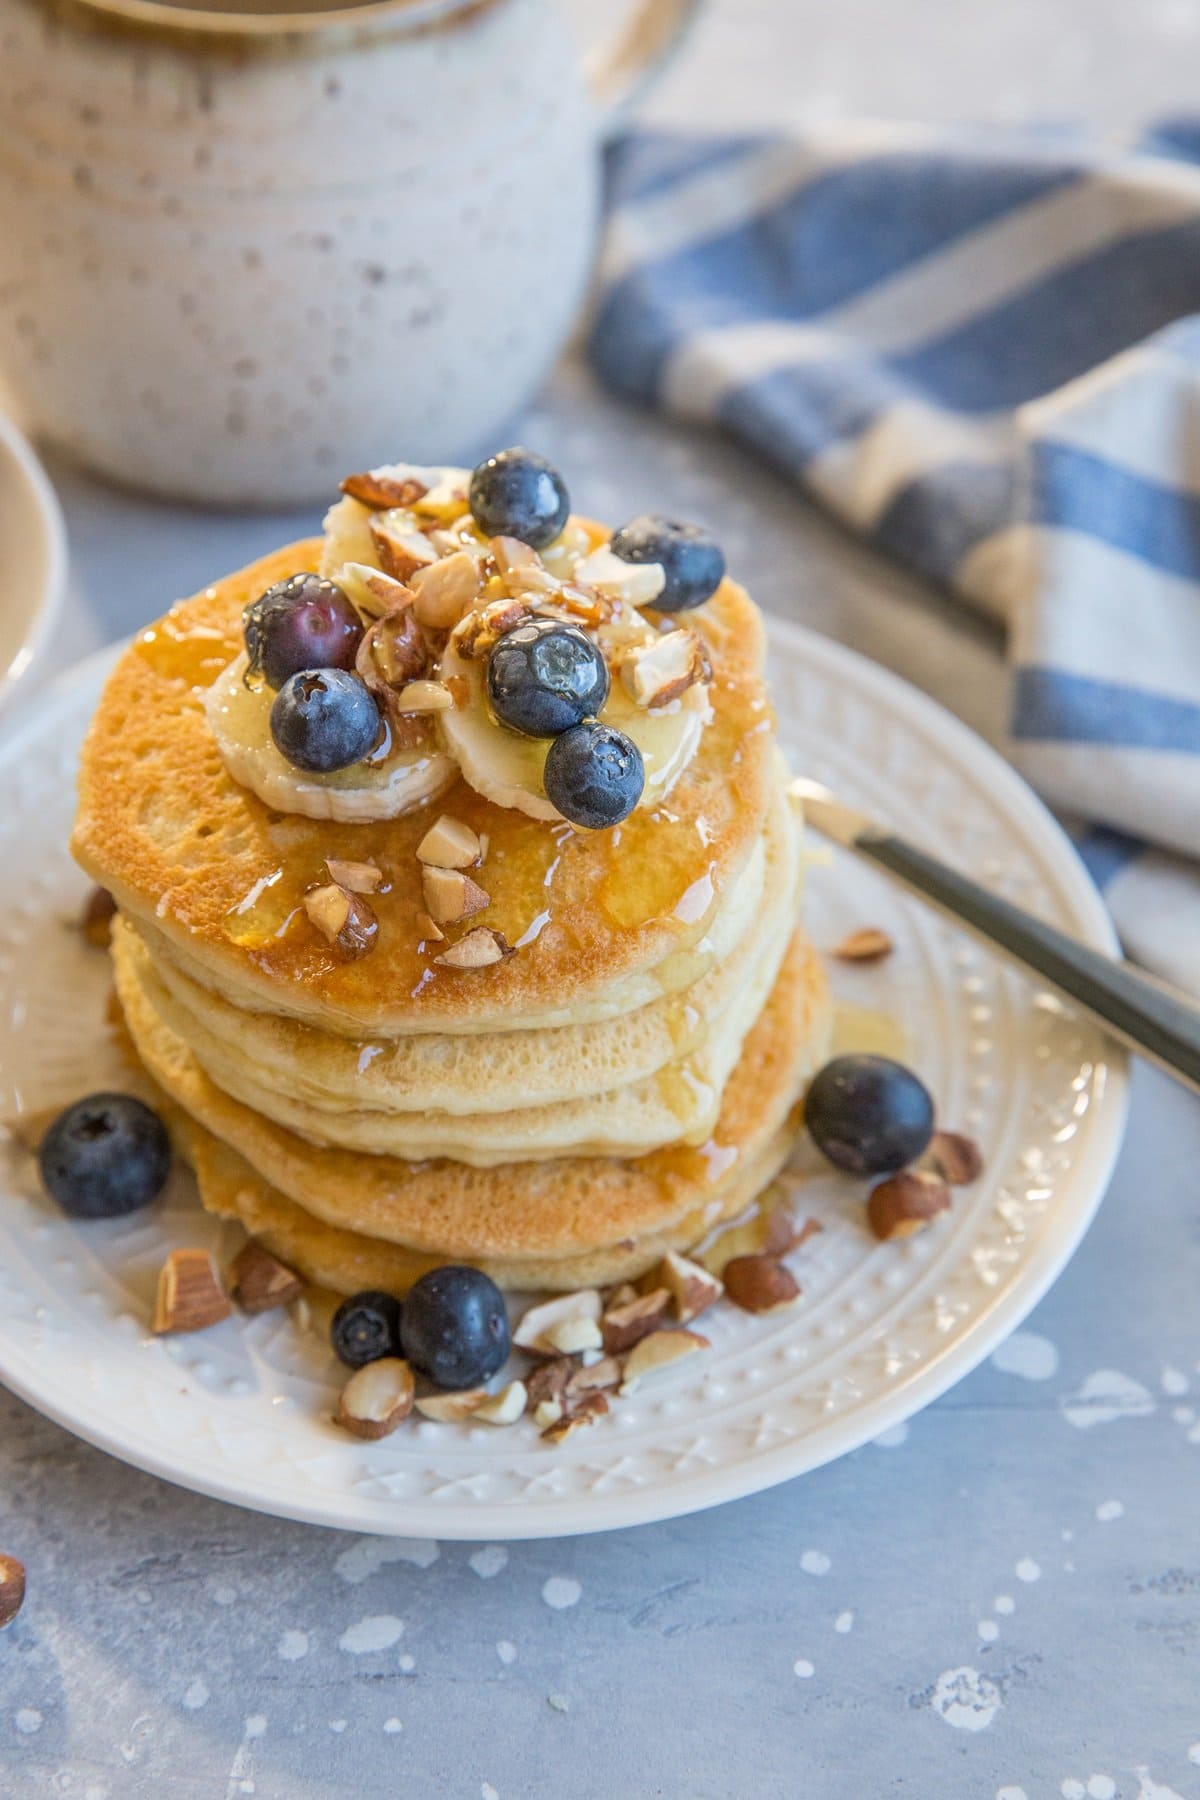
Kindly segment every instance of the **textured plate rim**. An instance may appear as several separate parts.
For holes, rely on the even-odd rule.
[[[1055,1217],[1017,1281],[963,1334],[904,1381],[847,1417],[745,1462],[732,1462],[682,1483],[547,1504],[528,1515],[534,1528],[523,1530],[520,1507],[473,1504],[468,1512],[443,1503],[396,1501],[394,1520],[381,1521],[377,1506],[359,1502],[354,1494],[315,1496],[288,1504],[172,1455],[159,1455],[135,1428],[110,1426],[64,1407],[8,1359],[0,1337],[0,1380],[19,1397],[72,1434],[144,1472],[204,1496],[297,1522],[380,1535],[467,1541],[540,1539],[585,1534],[659,1522],[753,1495],[847,1455],[920,1412],[973,1370],[1026,1319],[1068,1263],[1103,1199],[1122,1141],[1128,1106],[1126,1059],[1114,1045],[1085,1146],[1072,1158],[1068,1189],[1056,1203]],[[882,707],[940,744],[960,768],[988,787],[1021,839],[1041,857],[1082,938],[1104,951],[1117,951],[1116,933],[1098,892],[1061,827],[1021,777],[979,736],[930,697],[860,653],[798,625],[767,615],[770,648],[818,669],[836,684],[840,676],[878,697]],[[98,679],[124,646],[99,650],[53,680],[41,692],[56,697]],[[0,753],[10,753],[38,724],[38,712],[23,709],[20,721],[0,738]]]

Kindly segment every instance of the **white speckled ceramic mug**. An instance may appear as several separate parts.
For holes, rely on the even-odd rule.
[[[599,134],[605,113],[666,56],[697,0],[648,0],[587,87],[555,0],[386,0],[334,10],[289,0],[282,11],[198,10],[160,0],[0,0],[0,368],[27,426],[102,472],[139,488],[216,504],[276,505],[324,496],[343,470],[404,456],[449,461],[487,443],[532,391],[571,327],[587,277],[596,234]]]

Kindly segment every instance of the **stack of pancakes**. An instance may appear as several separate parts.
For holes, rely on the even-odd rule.
[[[637,1277],[669,1248],[686,1248],[749,1205],[787,1158],[803,1084],[826,1053],[829,1008],[820,965],[797,924],[801,875],[799,833],[763,687],[761,619],[747,596],[729,580],[688,622],[704,637],[713,667],[711,724],[667,800],[602,833],[578,831],[492,804],[461,781],[417,812],[388,822],[341,824],[272,811],[225,771],[203,710],[202,693],[241,648],[242,608],[274,581],[320,562],[320,540],[290,546],[177,606],[123,655],[109,680],[83,751],[75,856],[118,902],[111,950],[124,1022],[210,1211],[237,1219],[276,1256],[333,1290],[403,1289],[430,1266],[469,1261],[507,1287],[564,1289]],[[417,844],[441,811],[485,838],[486,923],[503,932],[516,953],[484,969],[442,967],[417,922],[424,905]],[[346,962],[309,922],[300,902],[335,858],[375,864],[385,879],[370,901],[380,924],[371,954]]]

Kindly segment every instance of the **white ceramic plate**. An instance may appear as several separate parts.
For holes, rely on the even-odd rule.
[[[0,415],[0,708],[47,640],[61,603],[66,571],[66,540],[59,504],[50,483],[28,443],[11,422]]]
[[[363,1531],[458,1538],[536,1537],[598,1530],[676,1515],[758,1490],[845,1453],[916,1411],[972,1369],[1028,1312],[1069,1258],[1101,1197],[1122,1132],[1125,1077],[1097,1033],[873,872],[843,856],[812,870],[809,915],[818,943],[832,945],[853,925],[880,924],[896,939],[896,954],[872,969],[835,965],[835,981],[847,999],[904,1021],[911,1057],[938,1097],[942,1121],[981,1140],[987,1173],[934,1229],[903,1244],[877,1245],[863,1229],[860,1187],[804,1164],[799,1205],[826,1225],[794,1258],[806,1297],[792,1313],[758,1320],[723,1304],[704,1318],[714,1348],[615,1405],[609,1417],[554,1451],[527,1421],[509,1429],[412,1423],[376,1445],[350,1440],[329,1422],[338,1368],[316,1333],[299,1334],[285,1314],[233,1320],[196,1337],[156,1340],[146,1331],[157,1270],[169,1246],[202,1241],[227,1258],[240,1234],[200,1213],[186,1175],[176,1176],[164,1205],[131,1221],[74,1226],[38,1194],[26,1160],[0,1150],[0,1377],[36,1407],[91,1442],[183,1486],[271,1513]],[[925,698],[851,652],[798,630],[774,625],[772,675],[786,747],[796,765],[1003,892],[1095,944],[1111,946],[1111,930],[1097,896],[1058,828],[1025,786],[981,742]],[[0,1113],[59,1102],[121,1077],[105,1041],[106,960],[65,927],[86,888],[66,853],[76,749],[107,666],[107,655],[84,665],[8,737],[0,753]]]

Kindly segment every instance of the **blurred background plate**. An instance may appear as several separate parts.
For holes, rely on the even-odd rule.
[[[0,415],[0,708],[11,698],[15,686],[47,643],[61,605],[67,566],[66,536],[57,496],[32,449],[13,423]]]

